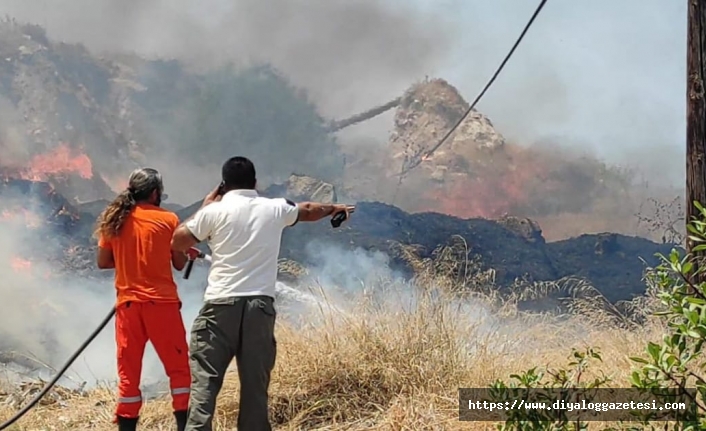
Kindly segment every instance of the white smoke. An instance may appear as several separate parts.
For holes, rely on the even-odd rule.
[[[55,370],[62,366],[100,324],[115,304],[116,296],[113,280],[114,270],[76,271],[65,273],[61,271],[63,264],[54,253],[68,247],[68,243],[62,238],[57,229],[41,222],[46,215],[38,200],[4,194],[0,201],[0,235],[3,239],[3,246],[0,250],[0,272],[4,275],[0,290],[0,358],[6,363],[4,377],[10,380],[27,377],[49,379]],[[85,382],[88,388],[100,383],[114,384],[117,378],[114,318],[112,319],[69,369],[61,384],[72,386]],[[183,303],[183,318],[188,331],[200,307],[205,270],[195,267],[190,280],[182,280],[182,274],[174,271]],[[145,385],[164,380],[166,376],[152,345],[148,343],[145,356],[142,379]],[[65,259],[71,259],[69,250]]]
[[[18,352],[56,369],[62,365],[94,330],[114,306],[113,271],[59,274],[60,263],[50,260],[48,250],[63,246],[58,235],[51,236],[40,227],[35,230],[26,228],[29,220],[41,216],[41,210],[26,199],[14,200],[3,198],[0,202],[0,214],[12,212],[14,202],[34,211],[0,222],[0,232],[5,246],[0,250],[0,270],[6,277],[0,288],[0,353]],[[303,250],[313,264],[308,269],[308,274],[296,283],[277,282],[278,324],[315,326],[343,322],[378,315],[412,315],[432,286],[416,286],[390,267],[390,258],[384,253],[357,249],[352,251],[320,242],[311,242]],[[99,384],[114,387],[117,377],[114,321],[111,321],[71,367],[60,384],[71,387],[83,383],[89,388]],[[465,316],[464,324],[473,325],[474,338],[467,340],[469,354],[479,347],[479,334],[497,348],[505,350],[519,347],[504,340],[518,340],[516,334],[523,330],[522,322],[508,320],[495,316],[489,307],[481,301],[464,300],[445,306],[455,308],[458,315]],[[201,261],[194,267],[189,280],[182,279],[184,274],[174,271],[182,303],[182,315],[188,332],[201,307],[209,263]],[[148,343],[144,359],[142,382],[143,394],[148,397],[163,393],[167,380],[164,370],[152,346]],[[17,377],[52,377],[52,370],[37,366],[31,374],[26,362],[18,361],[26,367],[8,366],[5,371],[14,371]],[[31,262],[29,270],[16,263],[23,257]],[[358,315],[363,300],[370,315]]]

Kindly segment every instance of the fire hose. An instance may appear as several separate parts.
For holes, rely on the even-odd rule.
[[[0,425],[0,431],[9,427],[31,410],[51,389],[66,372],[68,369],[83,352],[103,330],[108,323],[114,316],[116,312],[115,306],[113,307],[97,328],[89,336],[67,361],[57,372],[54,376],[33,399],[9,419]],[[196,258],[201,258],[209,262],[213,261],[210,255],[201,252],[194,258],[189,258],[184,274],[184,279],[188,279],[192,270]]]
[[[65,373],[68,369],[105,327],[115,314],[116,310],[114,306],[97,328],[93,332],[83,343],[79,348],[58,371],[55,375],[32,400],[9,419],[0,425],[0,430],[4,430],[13,424],[33,408],[49,391]]]
[[[68,369],[83,352],[103,330],[108,323],[114,316],[116,312],[116,308],[114,306],[100,324],[89,336],[58,371],[54,376],[34,398],[11,417],[0,425],[0,431],[7,429],[31,410],[51,389],[66,372]],[[184,272],[183,279],[188,279],[192,270],[196,259],[200,258],[212,263],[211,255],[201,252],[194,257],[189,257]],[[347,216],[345,213],[337,213],[331,220],[332,227],[337,228],[346,220]]]

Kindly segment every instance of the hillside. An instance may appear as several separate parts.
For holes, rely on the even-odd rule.
[[[600,234],[587,234],[561,241],[547,242],[537,224],[530,219],[510,216],[494,220],[475,218],[464,219],[431,212],[411,214],[391,205],[378,202],[359,202],[352,220],[335,230],[326,221],[313,224],[304,223],[285,231],[282,244],[281,257],[308,266],[316,266],[329,249],[381,251],[390,256],[390,267],[409,277],[413,275],[413,268],[408,265],[406,250],[412,246],[415,255],[423,259],[433,259],[440,247],[462,244],[460,254],[453,257],[466,263],[457,269],[454,276],[461,280],[465,277],[472,279],[490,271],[495,284],[500,290],[527,287],[536,282],[560,282],[568,278],[584,279],[612,302],[629,300],[646,292],[643,277],[645,269],[658,263],[657,253],[668,254],[674,244],[659,244],[643,238],[610,233]],[[298,201],[316,199],[337,202],[335,190],[321,181],[319,187],[308,190],[329,189],[330,193],[313,195],[296,187],[302,181],[293,176],[290,182],[282,186],[273,186],[263,191],[264,196],[285,197]],[[176,212],[182,220],[191,216],[200,205],[200,201]],[[202,250],[207,251],[207,247],[202,243]]]
[[[492,271],[498,288],[508,288],[519,282],[558,281],[575,275],[583,277],[613,300],[628,299],[642,291],[640,258],[654,263],[653,254],[669,248],[634,237],[634,228],[621,235],[600,230],[584,236],[583,223],[571,224],[575,238],[547,242],[547,229],[557,229],[557,223],[543,223],[553,217],[603,217],[607,211],[617,218],[635,220],[634,214],[625,216],[635,198],[629,190],[630,178],[619,170],[589,159],[569,158],[546,149],[526,147],[507,141],[484,114],[474,110],[445,144],[399,182],[395,175],[425,152],[459,119],[469,105],[449,82],[436,78],[413,84],[395,105],[394,130],[387,145],[363,156],[341,153],[335,137],[327,132],[327,124],[302,93],[266,65],[242,71],[227,68],[197,75],[175,60],[149,59],[118,53],[97,57],[80,46],[50,42],[41,27],[5,20],[0,23],[0,93],[4,124],[0,147],[0,174],[7,190],[28,192],[28,184],[42,180],[78,214],[66,235],[78,244],[87,245],[91,225],[99,210],[122,188],[126,174],[135,166],[149,164],[164,169],[170,198],[165,204],[185,215],[189,195],[201,196],[217,180],[212,171],[222,158],[237,153],[248,154],[258,166],[261,187],[271,196],[289,195],[292,188],[282,184],[295,172],[302,174],[291,178],[319,178],[293,198],[317,198],[316,193],[332,194],[332,198],[357,202],[360,209],[349,225],[337,231],[316,226],[301,226],[285,235],[282,256],[305,264],[315,264],[302,251],[310,241],[324,241],[353,249],[381,250],[391,255],[393,267],[409,272],[400,259],[400,245],[416,247],[423,258],[455,236],[465,240],[475,271]],[[325,184],[318,192],[312,184]]]
[[[425,156],[464,114],[470,105],[452,84],[439,77],[416,83],[395,104],[393,128],[386,146],[376,149],[367,147],[351,157],[342,188],[354,199],[390,202],[410,212],[440,212],[464,218],[475,217],[497,218],[506,215],[534,218],[550,239],[562,239],[586,233],[616,232],[659,239],[663,232],[652,232],[637,222],[636,213],[646,210],[642,205],[648,197],[665,198],[649,195],[650,191],[641,187],[628,169],[620,166],[610,166],[583,153],[580,149],[571,151],[556,144],[509,142],[484,113],[473,110],[443,144],[429,156]],[[641,214],[650,218],[655,214]],[[668,217],[680,217],[677,213]]]
[[[163,205],[185,220],[201,205],[199,199],[217,183],[220,164],[225,157],[243,153],[256,161],[260,191],[266,196],[356,204],[357,210],[347,223],[335,230],[326,221],[300,224],[284,232],[277,289],[279,353],[272,388],[272,416],[277,429],[413,430],[485,429],[485,424],[463,427],[457,420],[457,387],[480,387],[537,364],[562,365],[570,347],[600,346],[618,388],[630,385],[630,357],[664,333],[664,323],[644,317],[654,306],[645,295],[644,270],[674,246],[670,236],[657,243],[665,228],[658,211],[644,230],[634,217],[645,195],[635,188],[629,171],[549,145],[510,142],[485,114],[474,110],[446,144],[400,180],[397,174],[435,144],[470,105],[452,84],[439,77],[418,82],[384,109],[394,109],[391,135],[366,146],[339,139],[340,122],[323,116],[302,91],[267,64],[237,70],[229,66],[197,73],[175,59],[144,59],[128,53],[91,53],[81,46],[51,41],[41,27],[0,20],[0,230],[5,246],[0,251],[0,271],[5,277],[0,289],[0,361],[7,376],[33,379],[42,371],[53,371],[80,343],[113,301],[112,272],[95,269],[95,240],[91,236],[97,215],[124,185],[128,173],[137,166],[155,166],[165,174],[168,199]],[[100,380],[93,367],[114,376],[114,339],[105,333],[90,356],[82,358],[87,373],[61,383],[79,390],[56,389],[21,421],[18,430],[107,430],[115,396],[113,389],[84,390],[83,383]],[[206,264],[199,261],[190,281],[176,274],[187,327],[201,303]],[[39,390],[36,381],[19,385],[0,386],[0,421],[10,416]],[[215,429],[225,430],[238,411],[235,370],[227,376]],[[161,430],[173,427],[167,400],[148,400],[141,420],[145,430]],[[554,306],[556,297],[569,300],[570,315],[550,316],[521,313]],[[592,369],[585,378],[599,376]]]
[[[352,219],[336,230],[325,221],[313,224],[304,223],[285,231],[280,257],[305,266],[316,266],[322,263],[322,253],[330,249],[380,251],[391,257],[384,265],[406,277],[414,276],[414,268],[409,266],[406,252],[413,249],[413,254],[423,259],[433,258],[440,247],[464,244],[455,259],[467,263],[457,269],[456,277],[473,279],[491,270],[494,285],[499,289],[530,287],[534,282],[560,282],[567,278],[584,279],[612,302],[630,300],[636,295],[644,295],[645,285],[642,278],[646,266],[657,265],[656,253],[668,254],[673,245],[655,243],[646,239],[616,234],[583,235],[569,240],[546,242],[538,225],[531,220],[513,217],[491,220],[477,218],[463,219],[436,213],[409,214],[394,206],[377,202],[360,202]],[[70,271],[78,270],[87,275],[93,271],[93,249],[95,242],[90,236],[97,216],[104,204],[75,206],[46,183],[14,180],[0,183],[0,197],[7,205],[6,218],[31,208],[37,222],[24,226],[33,235],[40,229],[53,237],[55,246],[42,249],[45,258],[61,263]],[[335,189],[329,184],[304,177],[293,176],[288,183],[272,186],[263,192],[267,196],[306,200],[337,201]],[[200,205],[200,201],[176,211],[182,220],[190,216]],[[18,257],[35,260],[39,257],[36,249],[17,250]]]
[[[410,212],[439,212],[461,217],[499,217],[505,214],[536,219],[549,239],[563,239],[585,233],[615,232],[659,239],[663,232],[654,232],[639,224],[635,216],[647,197],[656,197],[639,188],[629,171],[559,147],[508,141],[484,113],[473,111],[446,143],[401,180],[397,177],[403,166],[433,146],[469,106],[453,85],[439,77],[415,83],[396,101],[385,108],[395,107],[391,135],[372,146],[349,140],[344,143],[328,127],[333,120],[324,118],[308,100],[305,91],[290,84],[285,77],[265,64],[241,70],[227,67],[196,74],[186,65],[171,59],[145,59],[125,53],[106,53],[99,56],[80,46],[49,41],[42,27],[0,20],[0,131],[0,162],[3,172],[30,179],[49,180],[66,196],[78,203],[109,198],[124,185],[126,175],[136,166],[148,164],[163,170],[168,180],[172,203],[185,205],[203,195],[214,182],[211,175],[221,159],[236,153],[246,154],[258,164],[261,187],[283,182],[294,172],[319,178],[336,185],[341,196],[351,200],[388,202]]]
[[[112,54],[99,57],[90,53],[82,46],[51,42],[41,27],[5,19],[0,21],[0,85],[0,167],[5,174],[24,171],[28,165],[43,175],[31,179],[50,180],[57,185],[65,183],[67,173],[75,172],[76,166],[38,165],[35,159],[55,159],[57,154],[66,154],[69,161],[85,156],[90,162],[84,172],[65,193],[76,193],[75,199],[80,202],[111,197],[124,186],[124,179],[131,170],[146,163],[160,168],[169,178],[172,197],[193,199],[213,182],[206,176],[215,161],[236,152],[246,152],[263,170],[262,181],[287,178],[293,165],[307,166],[309,173],[330,179],[333,171],[340,168],[342,156],[338,154],[334,139],[326,133],[324,122],[303,94],[294,89],[278,72],[264,65],[239,71],[228,67],[203,74],[190,73],[180,62],[161,59],[142,59],[132,55]],[[309,163],[314,157],[322,163]],[[288,142],[291,147],[283,147],[281,142]]]

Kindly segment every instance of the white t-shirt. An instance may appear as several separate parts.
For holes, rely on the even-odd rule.
[[[298,207],[292,202],[282,198],[272,199],[259,196],[255,190],[232,190],[225,194],[221,201],[212,203],[198,211],[185,225],[199,241],[207,240],[212,254],[212,262],[208,277],[208,285],[204,295],[204,301],[227,297],[265,295],[274,297],[277,272],[277,262],[280,249],[281,237],[284,228],[296,224],[298,220]]]

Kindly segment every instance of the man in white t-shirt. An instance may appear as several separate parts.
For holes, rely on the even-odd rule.
[[[205,303],[192,325],[190,345],[190,357],[192,380],[186,431],[211,431],[217,396],[221,388],[226,370],[233,358],[236,358],[241,387],[240,404],[237,429],[251,431],[270,431],[271,427],[268,417],[268,392],[270,377],[276,358],[276,343],[274,332],[276,313],[274,304],[277,263],[283,229],[299,222],[311,222],[343,212],[348,215],[354,211],[353,206],[307,202],[296,204],[284,198],[272,199],[259,196],[256,190],[256,173],[253,163],[245,157],[232,157],[222,167],[222,184],[205,197],[202,207],[193,216],[178,227],[173,236],[172,249],[186,253],[197,243],[207,240],[211,251],[212,261],[204,298]]]

